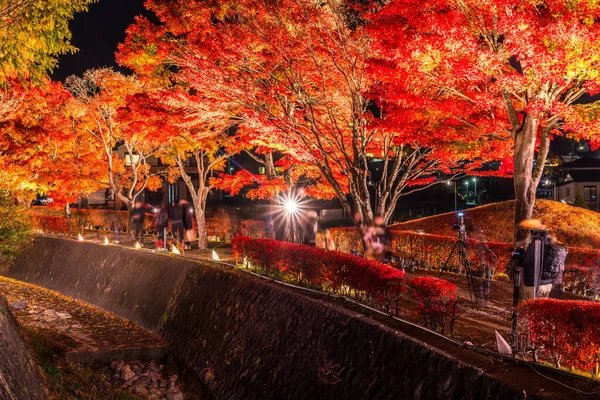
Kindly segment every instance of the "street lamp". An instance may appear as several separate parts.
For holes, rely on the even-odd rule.
[[[476,178],[473,178],[474,188],[474,200],[476,205],[478,203],[477,198],[477,193],[476,188],[477,190]]]
[[[454,184],[454,197],[455,213],[457,210],[457,182],[455,181],[450,180],[446,182],[449,185]]]
[[[287,221],[290,225],[290,233],[287,240],[293,243],[298,243],[298,230],[297,223],[298,215],[300,207],[298,200],[295,198],[290,196],[290,197],[283,198],[281,203],[282,207],[285,212]]]
[[[284,208],[288,214],[295,214],[298,210],[298,203],[293,199],[285,199],[283,204]]]

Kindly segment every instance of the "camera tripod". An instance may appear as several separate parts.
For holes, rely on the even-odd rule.
[[[459,272],[463,269],[465,270],[470,298],[472,303],[475,303],[476,299],[476,291],[473,280],[473,274],[467,254],[466,235],[462,227],[461,232],[460,230],[458,240],[454,244],[450,253],[446,261],[440,270],[439,277],[441,277],[443,272],[446,271],[449,263],[455,254],[458,256]]]

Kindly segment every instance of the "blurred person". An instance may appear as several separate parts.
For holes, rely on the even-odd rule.
[[[539,274],[538,298],[545,298],[549,297],[554,284],[562,285],[562,276],[564,272],[564,265],[568,251],[566,247],[558,243],[548,230],[539,220],[530,219],[523,221],[520,225],[521,228],[533,231],[546,232],[543,241],[543,251],[541,263],[542,269]],[[521,301],[536,298],[535,293],[535,279],[536,256],[534,246],[531,246],[531,240],[514,243],[518,249],[522,249],[520,259],[516,260],[522,267],[523,271],[521,275],[520,290],[519,297]]]
[[[303,235],[303,243],[308,245],[315,246],[316,242],[316,237],[318,229],[318,216],[315,210],[308,210],[305,214],[303,220],[303,226],[302,231]]]
[[[169,214],[168,205],[163,202],[160,206],[157,212],[155,222],[158,238],[157,243],[157,247],[159,248],[164,246],[164,242],[166,239],[165,235],[165,231],[168,226]]]
[[[193,209],[190,203],[186,199],[179,200],[183,210],[183,217],[184,239],[184,249],[188,250],[191,249],[191,242],[193,242],[195,238],[193,228]]]
[[[184,210],[178,199],[172,202],[170,210],[171,226],[171,231],[173,236],[176,241],[183,243],[184,237]]]
[[[145,215],[148,209],[148,205],[138,201],[136,201],[132,213],[132,219],[134,224],[135,234],[135,239],[139,241],[143,244],[145,227],[144,225],[145,221]]]
[[[481,301],[482,306],[487,307],[491,291],[491,281],[494,267],[497,261],[497,256],[489,247],[487,243],[487,237],[480,226],[474,226],[470,234],[471,238],[474,239],[473,247],[475,250],[480,262],[480,270],[479,272],[481,280],[479,289],[480,295],[478,300]]]
[[[372,225],[364,229],[364,236],[363,236],[366,247],[365,254],[366,257],[380,262],[385,262],[388,239],[388,231],[382,216],[376,215],[373,219]]]
[[[329,229],[326,229],[324,232],[323,236],[325,248],[327,250],[335,250],[335,243]]]
[[[355,211],[352,216],[352,220],[354,223],[362,240],[364,247],[365,254],[367,253],[368,247],[367,243],[369,238],[370,238],[370,234],[369,230],[363,221],[361,213],[357,211]],[[350,249],[350,254],[357,256],[363,256],[357,249]]]
[[[335,243],[332,237],[329,229],[325,229],[325,230],[317,232],[315,246],[322,249],[329,250],[335,250]]]
[[[265,237],[269,239],[275,239],[275,228],[272,216],[271,215],[267,215],[265,219]]]

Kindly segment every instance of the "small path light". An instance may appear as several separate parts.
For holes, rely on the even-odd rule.
[[[214,249],[212,252],[212,260],[215,261],[221,261],[218,255]]]
[[[141,249],[141,245],[140,245],[139,241],[136,241],[135,249]]]
[[[178,254],[178,255],[182,253],[177,249],[178,248],[174,245],[172,245],[172,253],[174,254]]]
[[[104,245],[109,245],[110,242],[109,241],[107,237],[105,235],[104,241]]]
[[[84,241],[84,239],[82,235],[80,234],[78,234],[78,240],[82,242]]]

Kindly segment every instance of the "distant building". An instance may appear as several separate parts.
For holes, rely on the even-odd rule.
[[[600,211],[600,203],[598,197],[600,190],[600,159],[587,157],[578,159],[574,161],[566,163],[557,168],[558,174],[558,181],[554,193],[555,200],[571,204],[574,202],[578,189],[591,210]]]

